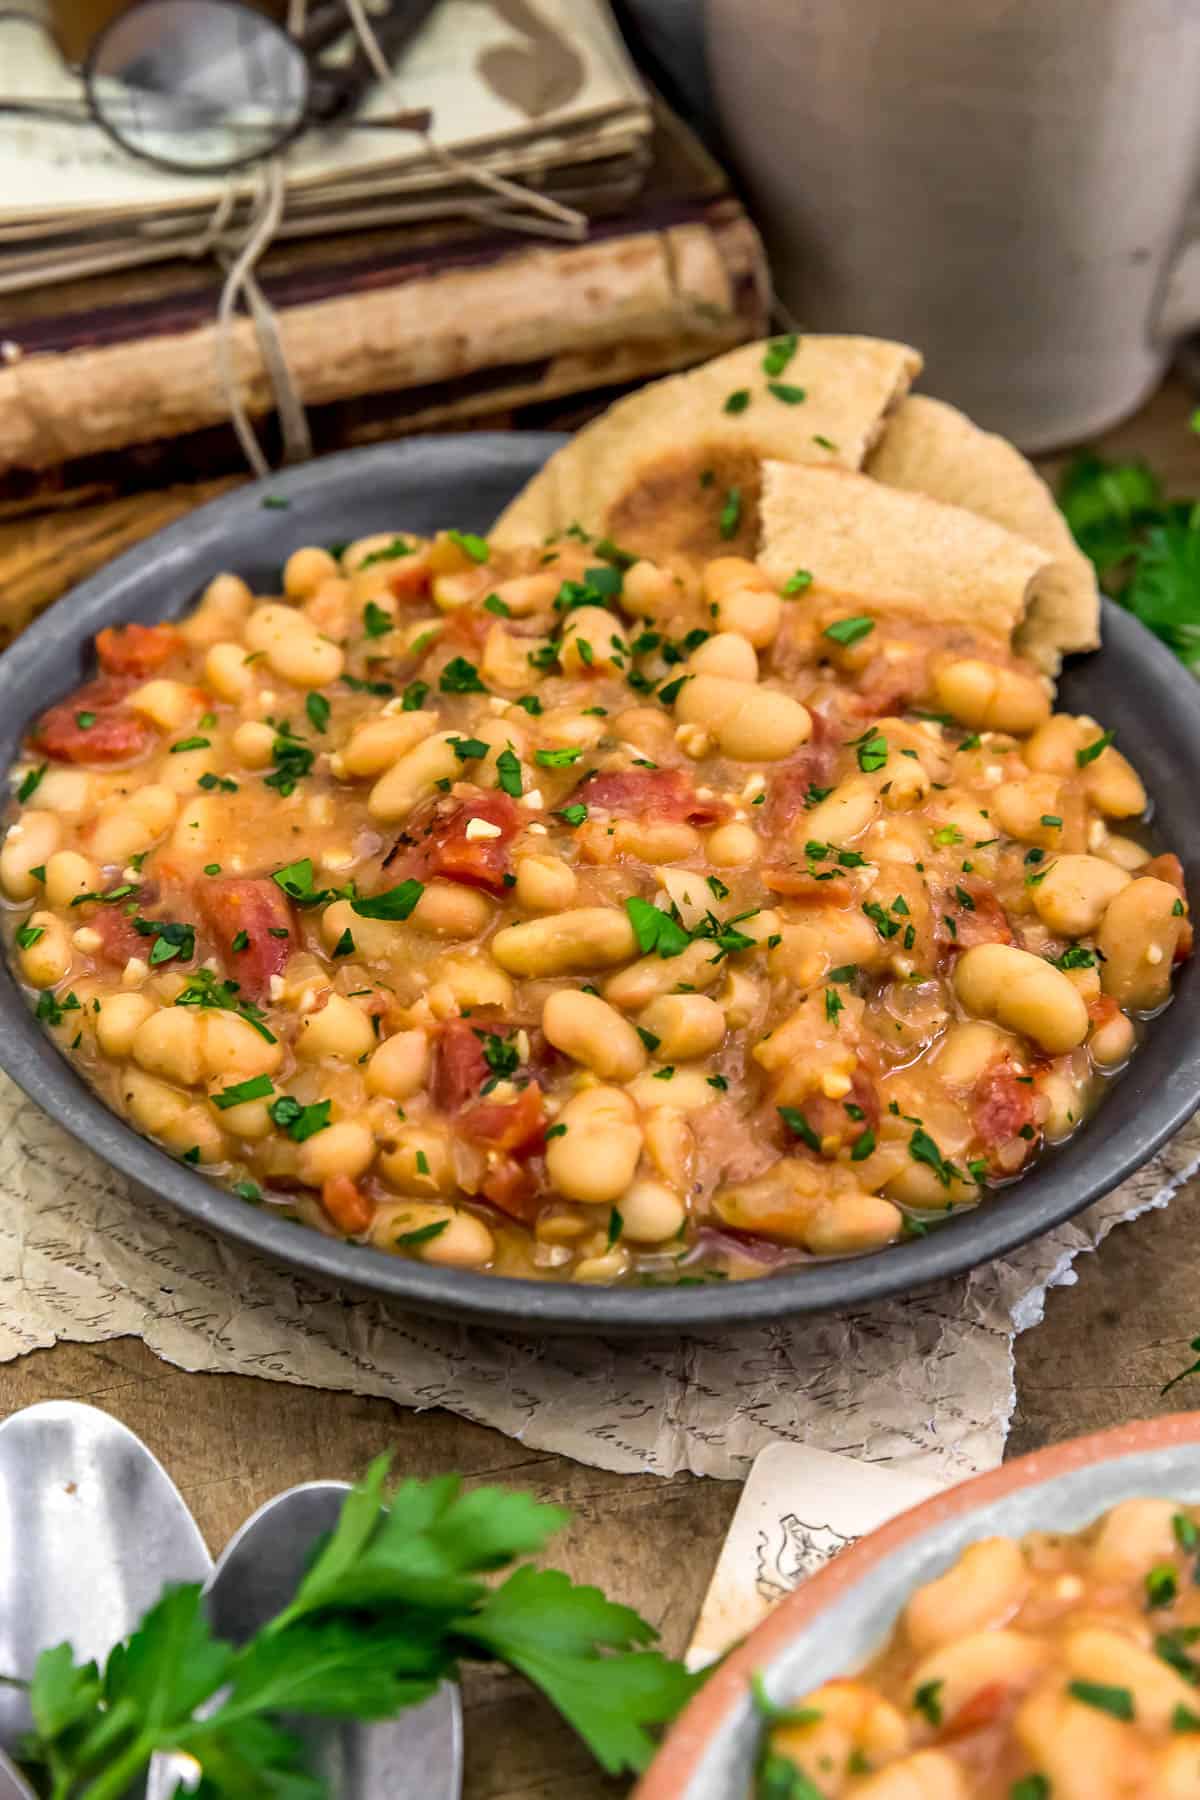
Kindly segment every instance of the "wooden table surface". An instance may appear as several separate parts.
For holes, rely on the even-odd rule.
[[[47,1397],[83,1398],[116,1415],[144,1438],[175,1478],[215,1551],[253,1507],[288,1484],[316,1477],[353,1477],[382,1449],[394,1449],[399,1467],[418,1475],[457,1469],[469,1479],[517,1483],[572,1509],[573,1521],[554,1559],[578,1579],[595,1581],[654,1621],[672,1653],[684,1645],[739,1492],[735,1485],[690,1477],[618,1476],[533,1450],[439,1410],[414,1415],[387,1402],[232,1376],[191,1375],[159,1362],[139,1340],[127,1339],[95,1347],[63,1344],[6,1366],[0,1379],[0,1416]],[[1051,1294],[1044,1322],[1016,1340],[1017,1410],[1008,1453],[1019,1453],[1079,1433],[1200,1401],[1200,1379],[1162,1400],[1161,1384],[1191,1360],[1187,1342],[1200,1328],[1200,1249],[1190,1232],[1200,1190],[1197,1180],[1168,1209],[1113,1231],[1099,1252],[1079,1259],[1077,1284]],[[516,1678],[476,1671],[466,1682],[466,1800],[600,1800],[626,1790],[599,1775],[578,1743]],[[182,512],[197,498],[192,489],[176,489],[0,526],[0,580],[23,584],[43,602],[131,542]],[[1187,429],[1194,398],[1173,380],[1132,420],[1104,440],[1102,449],[1144,455],[1180,493],[1200,493],[1200,441]]]

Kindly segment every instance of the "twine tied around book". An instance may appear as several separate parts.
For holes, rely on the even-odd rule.
[[[284,155],[274,155],[259,165],[256,196],[240,244],[231,243],[229,225],[237,197],[231,180],[203,231],[187,248],[196,257],[213,251],[227,268],[216,314],[216,355],[218,379],[240,447],[256,477],[262,480],[272,469],[258,439],[238,377],[234,357],[234,324],[240,302],[250,313],[279,418],[284,463],[308,460],[314,451],[304,403],[287,357],[278,317],[256,278],[256,266],[274,241],[287,203]],[[433,142],[428,111],[400,114],[396,120],[423,137],[427,154],[447,172],[484,190],[479,200],[460,202],[462,211],[479,222],[569,241],[581,241],[589,231],[586,214],[475,164]],[[394,79],[362,0],[344,0],[348,18],[381,83],[391,88]],[[291,0],[287,28],[295,34],[303,31],[307,0]]]

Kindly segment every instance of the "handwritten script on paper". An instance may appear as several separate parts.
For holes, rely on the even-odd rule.
[[[802,1443],[946,1484],[999,1462],[1014,1402],[1013,1331],[1038,1322],[1047,1286],[1070,1280],[1074,1256],[1097,1245],[1112,1226],[1166,1200],[1200,1164],[1200,1122],[1194,1122],[1136,1176],[1067,1226],[966,1277],[843,1315],[663,1341],[523,1337],[401,1315],[381,1301],[348,1296],[211,1237],[162,1204],[139,1197],[0,1076],[0,1361],[63,1340],[91,1342],[135,1334],[166,1360],[188,1370],[225,1371],[388,1398],[417,1409],[443,1406],[531,1445],[616,1471],[743,1478],[757,1454],[771,1443]]]

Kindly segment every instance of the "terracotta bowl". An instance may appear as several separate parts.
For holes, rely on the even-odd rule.
[[[829,1679],[860,1668],[882,1645],[912,1590],[942,1573],[971,1541],[997,1534],[1018,1536],[1035,1529],[1077,1532],[1119,1501],[1147,1495],[1200,1503],[1200,1412],[1175,1414],[1079,1438],[1018,1459],[923,1502],[864,1537],[800,1586],[723,1662],[674,1726],[632,1800],[747,1800],[762,1727],[750,1697],[749,1678],[758,1673],[771,1700],[784,1705]]]

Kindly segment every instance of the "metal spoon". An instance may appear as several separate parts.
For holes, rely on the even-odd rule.
[[[463,1758],[460,1700],[456,1686],[445,1682],[427,1703],[403,1711],[392,1720],[372,1725],[291,1719],[286,1723],[308,1746],[309,1765],[337,1800],[460,1800]],[[238,1644],[249,1638],[288,1603],[308,1565],[315,1540],[334,1527],[348,1485],[330,1481],[299,1485],[268,1501],[244,1523],[219,1557],[209,1590],[210,1619],[216,1634]],[[165,1800],[175,1790],[169,1770],[154,1768],[147,1800]]]
[[[28,1679],[42,1649],[69,1640],[79,1658],[104,1660],[114,1643],[126,1636],[168,1583],[208,1580],[213,1566],[202,1536],[173,1482],[146,1446],[120,1422],[96,1408],[72,1401],[48,1401],[20,1411],[0,1424],[0,1673]],[[11,1750],[32,1721],[23,1691],[0,1688],[0,1745]]]

